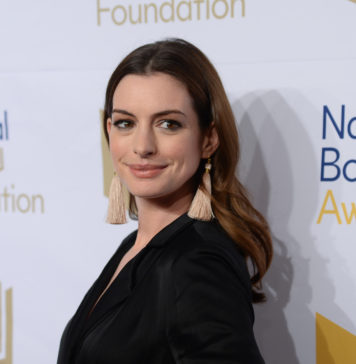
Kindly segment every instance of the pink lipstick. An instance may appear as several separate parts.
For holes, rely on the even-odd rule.
[[[150,178],[155,177],[161,173],[167,166],[168,165],[164,165],[144,164],[131,164],[127,166],[130,168],[131,173],[135,176],[139,178]]]

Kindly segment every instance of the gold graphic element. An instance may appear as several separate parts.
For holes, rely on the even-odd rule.
[[[316,364],[354,364],[356,356],[356,336],[316,312]]]
[[[2,148],[0,148],[0,171],[4,170],[5,166],[4,165],[4,153]]]
[[[350,0],[351,2],[356,3],[356,0]]]
[[[103,183],[104,195],[108,197],[109,196],[109,192],[112,176],[113,178],[113,169],[111,157],[108,146],[102,126],[102,122],[104,115],[104,111],[100,109],[100,115],[101,143],[102,155],[103,177]]]
[[[3,348],[2,344],[4,340],[5,355],[1,355],[5,358],[0,359],[0,364],[12,364],[13,352],[12,354],[13,342],[13,326],[12,293],[12,289],[6,290],[5,295],[5,338],[3,338],[2,331],[3,312],[2,311],[2,294],[1,283],[0,286],[0,354],[3,354]]]

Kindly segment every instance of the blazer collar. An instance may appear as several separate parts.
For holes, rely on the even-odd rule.
[[[178,233],[188,225],[194,222],[194,219],[190,218],[185,212],[165,227],[160,231],[147,243],[146,247],[150,247],[157,248],[163,247],[165,244],[169,242],[171,237]],[[138,230],[134,230],[129,236],[125,238],[124,242],[129,240],[128,244],[129,244],[128,250],[134,245],[136,238]]]
[[[147,245],[149,247],[159,248],[164,246],[165,244],[169,242],[171,237],[172,237],[178,233],[188,225],[194,222],[195,221],[186,214],[188,213],[184,213],[184,214],[180,216],[172,222],[165,227],[155,235]]]

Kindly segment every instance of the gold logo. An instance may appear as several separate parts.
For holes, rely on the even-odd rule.
[[[0,148],[0,171],[4,170],[4,153],[2,148]]]
[[[316,312],[316,364],[351,364],[355,363],[356,353],[356,336],[326,318],[320,314]]]
[[[5,307],[3,311],[3,302],[1,284],[0,285],[0,357],[3,359],[0,359],[0,364],[12,364],[12,360],[13,356],[12,354],[13,342],[13,327],[12,294],[12,289],[7,289],[5,292]],[[4,336],[2,330],[3,326],[5,329],[5,334]],[[5,322],[5,325],[2,323]]]
[[[350,0],[351,2],[356,3],[356,0]]]
[[[108,146],[102,126],[102,122],[104,115],[104,111],[100,109],[100,118],[101,140],[102,157],[103,175],[103,191],[104,195],[108,197],[109,196],[109,192],[111,181],[113,174],[113,169],[112,164],[111,157]]]

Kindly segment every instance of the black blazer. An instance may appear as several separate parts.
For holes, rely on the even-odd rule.
[[[133,232],[125,239],[84,298],[76,313],[67,326],[62,337],[57,364],[206,364],[210,363],[223,364],[259,364],[264,363],[256,344],[253,332],[254,315],[252,306],[250,281],[245,262],[236,245],[222,229],[216,221],[204,222],[194,220],[184,214],[162,230],[131,260],[126,264],[89,316],[90,310],[107,285],[122,257],[134,243],[137,231]]]

